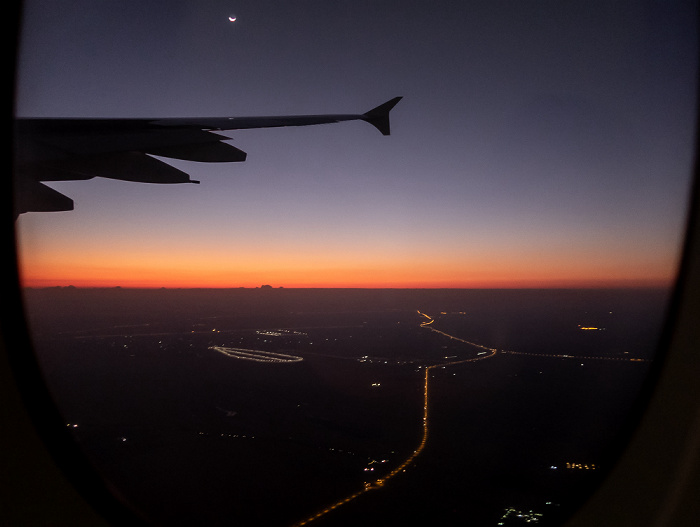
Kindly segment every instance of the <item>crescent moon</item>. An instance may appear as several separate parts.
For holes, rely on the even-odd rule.
[[[234,16],[229,16],[228,19],[231,23],[232,22],[236,21],[236,17]]]

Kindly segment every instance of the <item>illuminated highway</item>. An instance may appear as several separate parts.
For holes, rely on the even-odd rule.
[[[478,361],[495,356],[497,352],[496,348],[491,348],[456,337],[430,327],[435,320],[425,313],[417,312],[427,319],[420,326],[447,337],[484,350],[476,357],[427,366],[424,371],[424,386],[422,428],[422,437],[417,447],[404,461],[383,477],[370,482],[365,482],[363,489],[340,500],[330,505],[313,515],[295,524],[294,527],[299,527],[306,525],[369,491],[382,487],[392,478],[406,470],[423,450],[427,442],[429,427],[429,402],[430,370],[447,366]]]
[[[442,331],[436,329],[430,326],[434,323],[434,319],[428,315],[419,311],[416,312],[427,319],[427,320],[419,325],[424,328],[425,328],[454,340],[470,345],[474,347],[482,349],[495,354],[497,350],[483,345],[479,344],[457,337],[448,334]],[[467,361],[458,361],[453,363],[447,363],[452,364],[463,362],[469,362]],[[485,357],[478,357],[481,358],[487,358]],[[445,364],[441,365],[444,366]]]
[[[561,354],[552,354],[519,352],[508,350],[501,350],[500,352],[504,354],[527,356],[536,357],[558,358],[582,360],[597,360],[618,361],[641,362],[652,362],[648,359],[620,357],[598,356],[575,355]]]

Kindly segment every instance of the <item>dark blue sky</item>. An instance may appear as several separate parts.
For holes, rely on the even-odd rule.
[[[212,165],[178,162],[202,185],[154,186],[99,179],[51,185],[75,199],[75,212],[24,215],[18,222],[26,278],[65,284],[109,274],[114,281],[156,285],[167,276],[181,284],[274,285],[577,285],[625,281],[659,283],[673,276],[687,201],[695,120],[697,47],[695,2],[685,1],[562,2],[558,1],[465,2],[297,1],[125,2],[88,0],[64,2],[27,1],[17,104],[18,115],[70,117],[216,116],[363,112],[393,96],[405,96],[392,113],[392,136],[383,137],[363,122],[295,129],[240,131],[230,136],[249,156],[245,164]]]

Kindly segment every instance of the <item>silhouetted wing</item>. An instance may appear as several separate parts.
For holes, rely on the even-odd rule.
[[[384,135],[390,135],[389,112],[402,98],[397,97],[363,114],[337,114],[261,117],[131,119],[43,119],[25,118],[16,120],[15,176],[16,185],[15,198],[16,215],[30,211],[73,210],[73,201],[39,182],[46,181],[59,181],[89,179],[97,176],[128,181],[152,183],[197,183],[186,173],[151,156],[203,162],[241,162],[246,160],[246,153],[225,142],[226,138],[214,132],[218,131],[289,126],[304,126],[354,120],[362,120],[373,125]]]
[[[403,97],[396,97],[382,104],[363,114],[334,114],[262,117],[197,118],[172,118],[149,121],[151,124],[161,126],[165,128],[192,127],[204,130],[214,130],[221,131],[242,129],[313,125],[334,123],[353,120],[362,120],[373,125],[384,135],[390,135],[389,112]]]

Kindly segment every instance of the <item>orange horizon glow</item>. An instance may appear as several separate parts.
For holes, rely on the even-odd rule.
[[[661,277],[618,278],[588,277],[573,278],[565,276],[545,278],[541,277],[476,277],[472,279],[419,279],[415,278],[393,279],[388,278],[373,280],[359,276],[353,279],[347,275],[343,278],[308,279],[278,276],[256,279],[226,280],[220,277],[163,276],[147,275],[142,276],[117,274],[110,278],[69,274],[62,276],[40,276],[21,273],[20,283],[22,287],[38,288],[55,287],[102,288],[120,287],[134,289],[215,289],[258,288],[263,285],[269,285],[275,288],[301,289],[314,288],[343,289],[347,288],[368,289],[572,289],[631,288],[669,288],[673,283],[673,279]]]
[[[188,261],[152,262],[121,261],[111,264],[104,262],[88,261],[84,258],[78,262],[74,260],[42,262],[38,261],[26,261],[20,265],[20,282],[23,287],[36,287],[74,286],[84,288],[110,287],[141,288],[253,288],[268,284],[273,287],[298,288],[400,288],[415,289],[458,288],[463,289],[600,288],[670,287],[674,280],[674,273],[660,269],[634,269],[610,263],[597,268],[573,265],[558,267],[535,260],[527,264],[523,262],[520,267],[493,264],[489,266],[482,262],[430,264],[418,262],[407,263],[387,262],[366,262],[355,267],[335,261],[325,261],[315,265],[304,262],[290,262],[287,266],[277,263],[262,264],[258,266],[196,265]]]
[[[513,282],[505,283],[480,283],[448,285],[433,284],[419,285],[349,285],[339,284],[323,285],[315,284],[309,285],[305,284],[283,285],[261,284],[270,285],[274,289],[427,289],[569,289],[660,289],[669,288],[671,284],[664,282],[653,282],[630,281],[626,282],[596,282],[582,283],[566,282],[552,283],[530,282],[517,283]],[[185,285],[177,284],[165,285],[109,283],[86,283],[78,285],[74,283],[40,282],[21,283],[22,288],[37,289],[64,287],[74,287],[80,289],[105,289],[112,288],[135,289],[229,289],[259,289],[262,285],[218,285],[196,284]]]
[[[677,267],[675,258],[666,252],[638,251],[621,247],[594,250],[585,246],[572,246],[566,248],[485,244],[454,248],[450,246],[418,247],[407,243],[393,246],[380,243],[350,246],[317,245],[303,240],[284,246],[273,244],[256,246],[239,244],[224,248],[213,243],[173,242],[150,246],[111,239],[109,244],[91,245],[86,242],[74,245],[57,244],[49,237],[38,239],[25,237],[19,247],[20,281],[22,286],[35,288],[65,286],[85,288],[113,287],[136,288],[254,288],[263,285],[288,288],[500,289],[591,288],[649,288],[670,287],[674,282]]]

